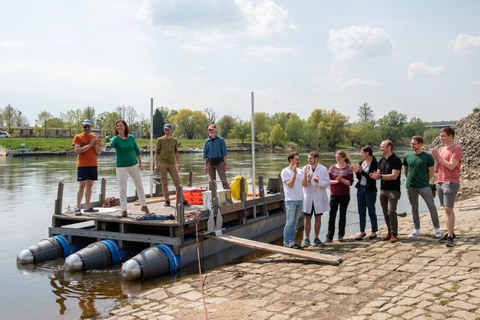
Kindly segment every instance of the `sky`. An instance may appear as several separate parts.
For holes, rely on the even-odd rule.
[[[468,115],[480,102],[480,0],[406,0],[402,1],[364,0],[103,0],[17,0],[0,2],[0,108],[10,105],[24,113],[32,125],[40,112],[45,110],[57,117],[64,111],[92,106],[97,113],[114,111],[117,106],[133,106],[139,114],[149,115],[151,97],[156,108],[203,110],[210,107],[218,116],[229,115],[247,120],[251,118],[252,91],[256,113],[294,112],[306,120],[313,109],[336,110],[348,116],[350,122],[358,121],[358,107],[367,102],[378,119],[393,110],[427,121],[456,120]]]

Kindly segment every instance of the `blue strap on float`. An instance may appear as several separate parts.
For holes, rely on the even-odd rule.
[[[112,240],[102,240],[101,242],[105,244],[108,248],[111,254],[112,260],[112,262],[114,265],[119,263],[124,260],[125,256],[123,250],[118,247],[117,242],[118,241]]]
[[[169,260],[170,272],[176,271],[179,266],[180,261],[180,257],[174,254],[174,253],[172,250],[171,246],[162,244],[160,245],[158,245],[154,246],[165,252],[166,255]]]
[[[64,257],[67,257],[75,251],[75,247],[72,245],[73,248],[71,248],[67,239],[66,236],[60,235],[53,236],[61,245],[63,249],[64,255]]]

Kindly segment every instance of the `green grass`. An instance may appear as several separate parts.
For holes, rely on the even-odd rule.
[[[0,146],[8,148],[12,150],[25,149],[31,148],[30,149],[35,152],[73,152],[72,142],[73,138],[2,138],[0,141]],[[22,143],[24,144],[22,147]]]
[[[453,301],[453,299],[444,299],[440,301],[439,304],[443,306],[445,306],[449,304],[449,303]]]

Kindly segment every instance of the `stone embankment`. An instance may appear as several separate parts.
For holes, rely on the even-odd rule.
[[[421,214],[422,235],[415,239],[406,238],[412,226],[411,217],[399,218],[399,243],[382,242],[380,237],[374,240],[357,241],[351,239],[314,249],[320,252],[340,255],[344,260],[340,266],[329,266],[277,254],[209,271],[204,274],[205,296],[209,319],[267,319],[271,320],[294,319],[350,319],[354,320],[387,319],[480,319],[480,196],[459,202],[456,209],[457,215],[456,233],[458,238],[454,248],[448,248],[434,237],[429,213]],[[199,275],[181,279],[176,283],[164,285],[123,302],[120,306],[110,312],[112,319],[205,319]],[[445,230],[445,219],[443,210],[439,210],[441,225]],[[385,235],[385,230],[381,230],[381,235]]]

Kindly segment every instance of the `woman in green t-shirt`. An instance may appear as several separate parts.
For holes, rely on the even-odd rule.
[[[141,178],[142,162],[140,154],[140,150],[135,140],[134,136],[129,134],[129,129],[127,123],[123,120],[117,120],[115,124],[115,135],[112,139],[110,144],[111,148],[116,148],[116,172],[119,185],[120,195],[120,202],[122,213],[120,217],[127,217],[127,186],[128,176],[131,176],[135,185],[141,205],[142,205],[141,210],[148,214],[149,210],[146,204],[144,189],[143,187]]]

